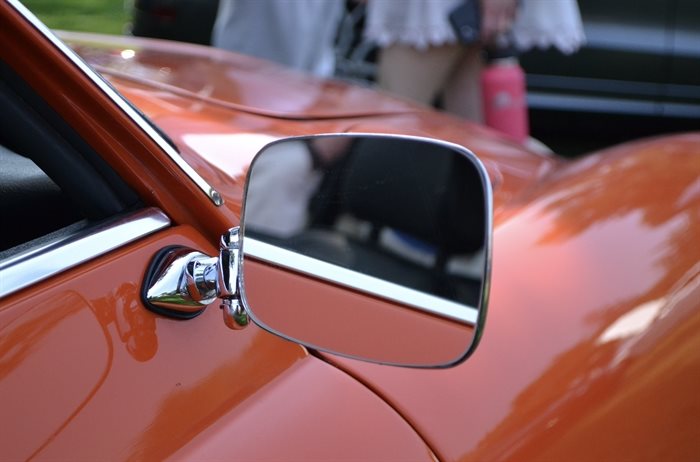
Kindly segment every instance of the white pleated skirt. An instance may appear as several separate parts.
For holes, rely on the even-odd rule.
[[[419,49],[457,43],[457,39],[448,20],[448,14],[464,0],[368,0],[365,33],[365,37],[383,47],[395,44],[409,45]],[[534,48],[544,48],[554,47],[566,54],[573,53],[586,42],[579,10],[576,0],[522,0],[518,9],[511,33],[499,39],[499,44],[512,45],[522,51]]]

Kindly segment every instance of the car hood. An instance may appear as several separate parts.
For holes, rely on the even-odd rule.
[[[84,59],[101,72],[124,77],[133,82],[143,82],[174,93],[198,99],[207,103],[240,111],[279,118],[307,120],[414,112],[417,107],[408,102],[387,98],[376,98],[375,93],[363,87],[346,85],[339,81],[321,79],[282,67],[272,62],[215,48],[170,41],[121,36],[60,32],[60,37],[73,46]]]
[[[338,81],[322,80],[287,69],[270,62],[207,47],[160,40],[78,33],[59,32],[59,36],[101,73],[166,133],[178,147],[183,157],[223,195],[234,217],[239,214],[244,174],[251,159],[264,144],[280,137],[335,132],[354,132],[393,133],[442,139],[470,148],[485,164],[493,185],[495,211],[497,215],[506,203],[552,171],[561,162],[549,155],[530,149],[494,131],[443,113],[364,88]]]

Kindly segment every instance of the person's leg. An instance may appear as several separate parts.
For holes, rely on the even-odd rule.
[[[402,45],[393,45],[380,50],[378,65],[378,82],[381,88],[400,96],[428,105],[432,104],[435,98],[443,87],[461,53],[461,47],[457,45],[449,45],[429,48],[425,50],[418,50],[410,46]]]
[[[443,94],[443,103],[445,110],[452,113],[476,122],[483,122],[483,116],[480,75],[483,67],[482,52],[480,46],[475,44],[470,46],[463,48],[461,56],[448,79]]]

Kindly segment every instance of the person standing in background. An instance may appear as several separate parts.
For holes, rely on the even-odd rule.
[[[483,66],[483,47],[513,46],[522,51],[537,46],[543,48],[554,45],[564,53],[574,52],[584,41],[583,29],[576,0],[368,0],[365,30],[365,38],[378,44],[380,48],[378,63],[378,86],[396,94],[429,105],[440,95],[445,110],[477,122],[483,121],[480,77]],[[479,16],[479,35],[477,40],[470,44],[459,43],[448,16],[466,1],[477,2],[476,6]]]
[[[343,0],[221,0],[212,35],[212,44],[216,47],[274,61],[292,68],[323,77],[333,76],[335,66],[334,44],[338,26],[344,7]]]

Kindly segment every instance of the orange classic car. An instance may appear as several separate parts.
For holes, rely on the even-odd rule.
[[[0,2],[0,99],[0,460],[402,460],[453,461],[698,460],[700,456],[700,132],[653,138],[614,147],[571,161],[530,149],[488,129],[366,89],[306,77],[270,63],[200,46],[144,39],[49,32],[19,1]]]

